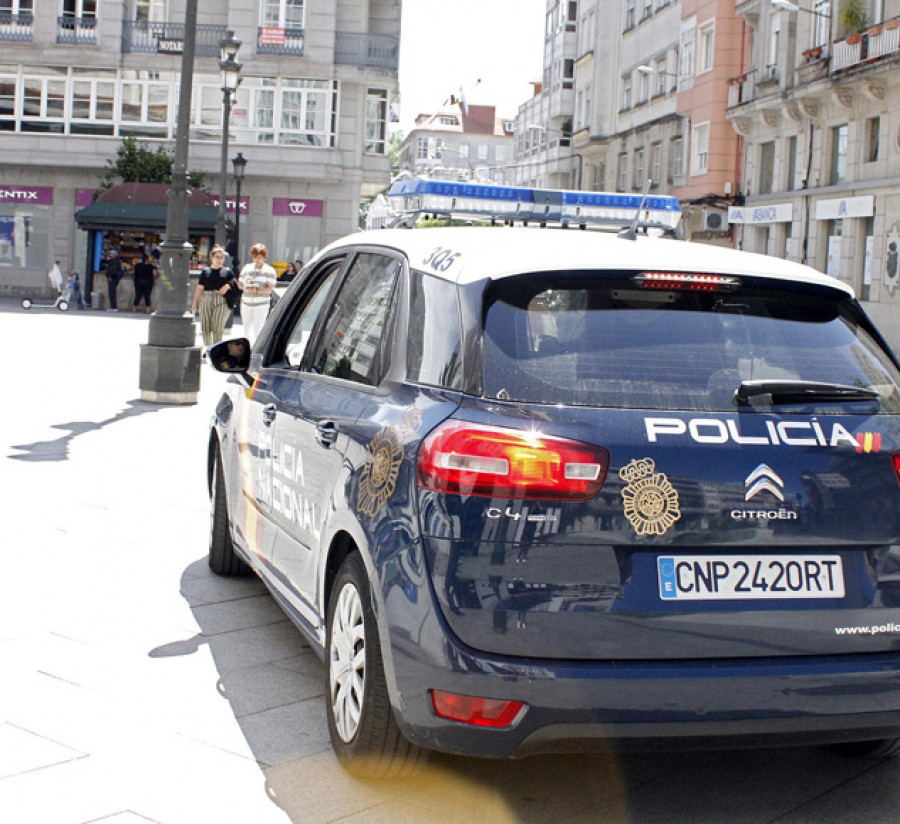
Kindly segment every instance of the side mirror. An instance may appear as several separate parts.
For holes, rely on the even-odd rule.
[[[251,353],[250,341],[246,338],[239,338],[219,342],[208,349],[207,354],[209,362],[216,371],[227,373],[245,373],[249,369]]]

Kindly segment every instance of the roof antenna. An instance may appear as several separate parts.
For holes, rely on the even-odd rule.
[[[652,181],[649,177],[645,183],[642,199],[636,213],[631,225],[624,228],[618,232],[618,237],[631,240],[636,240],[637,234],[637,228],[640,222],[640,216],[647,198]]]

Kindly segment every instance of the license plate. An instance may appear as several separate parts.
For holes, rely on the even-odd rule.
[[[661,556],[657,560],[659,591],[662,600],[817,599],[842,598],[845,594],[842,560],[839,555],[788,556],[778,555],[740,556],[734,555],[711,556]]]

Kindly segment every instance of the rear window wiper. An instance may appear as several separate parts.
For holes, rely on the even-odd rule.
[[[822,382],[795,380],[749,380],[741,382],[734,396],[735,402],[739,405],[759,403],[793,403],[816,402],[865,401],[879,399],[879,393],[871,389],[852,385]]]

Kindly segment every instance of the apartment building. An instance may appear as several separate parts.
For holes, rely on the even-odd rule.
[[[259,240],[270,247],[270,259],[305,259],[329,241],[357,228],[360,200],[387,185],[390,174],[387,146],[388,107],[396,96],[401,0],[223,0],[199,4],[192,100],[189,169],[205,173],[205,189],[218,198],[224,100],[219,79],[219,43],[230,29],[242,44],[237,59],[244,65],[231,112],[229,155],[241,152],[247,162],[240,207],[242,247]],[[186,0],[0,0],[0,294],[18,295],[47,285],[46,271],[55,260],[65,267],[96,266],[110,233],[77,229],[75,214],[90,203],[102,173],[125,137],[135,137],[153,149],[174,143]],[[210,237],[196,237],[195,244],[208,246]]]
[[[650,180],[650,192],[677,195],[684,211],[683,224],[687,237],[726,244],[731,242],[726,210],[736,197],[740,162],[739,141],[726,116],[728,79],[739,64],[742,26],[729,0],[548,0],[543,81],[536,95],[521,106],[516,122],[518,176],[523,185],[573,187],[590,190],[642,191]]]
[[[494,106],[469,104],[454,97],[435,114],[418,114],[414,127],[404,138],[399,150],[400,170],[412,176],[464,181],[477,180],[502,184],[511,182],[513,163],[513,119],[498,114]]]
[[[898,251],[900,247],[900,4],[897,0],[801,0],[797,1],[745,0],[735,5],[746,26],[742,72],[731,79],[728,115],[744,142],[745,165],[741,186],[747,197],[743,208],[732,209],[730,219],[744,248],[806,262],[853,285],[868,311],[896,347],[900,342]]]

